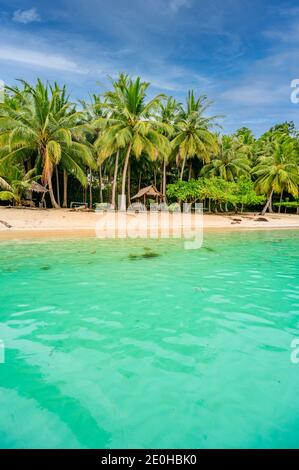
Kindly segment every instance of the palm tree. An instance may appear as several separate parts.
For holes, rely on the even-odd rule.
[[[219,152],[212,158],[211,163],[204,166],[201,171],[201,176],[212,177],[219,177],[227,181],[234,181],[239,177],[248,175],[250,170],[249,160],[247,158],[248,150],[246,145],[239,139],[233,136],[223,136],[218,138]]]
[[[170,127],[165,137],[172,138],[174,131],[174,127],[182,110],[181,104],[176,101],[173,97],[168,97],[168,98],[165,104],[162,101],[160,104],[160,116],[161,122],[166,124]],[[166,195],[166,181],[167,177],[166,172],[169,161],[171,154],[171,147],[169,147],[168,151],[163,153],[161,156],[163,162],[162,179],[162,193],[165,201]]]
[[[0,187],[3,191],[0,191],[0,200],[5,201],[14,201],[19,205],[25,193],[29,191],[32,185],[34,178],[35,173],[35,169],[31,170],[26,173],[23,168],[17,166],[12,167],[6,172],[9,178],[4,179],[0,177]]]
[[[113,155],[123,148],[125,151],[125,156],[122,176],[121,199],[122,197],[121,209],[125,208],[126,179],[129,160],[132,153],[138,160],[142,153],[146,155],[153,161],[157,158],[159,150],[166,146],[166,139],[161,135],[161,130],[169,129],[166,124],[159,122],[155,119],[155,114],[164,95],[158,95],[146,103],[146,93],[150,83],[140,81],[142,80],[138,77],[134,80],[123,75],[121,75],[120,79],[114,83],[114,90],[105,94],[106,102],[106,108],[108,112],[108,117],[99,119],[95,121],[94,125],[102,129],[96,144],[104,158]]]
[[[90,113],[91,119],[94,123],[94,127],[99,136],[94,143],[94,147],[97,155],[97,159],[100,169],[100,186],[102,185],[101,180],[102,171],[101,170],[102,165],[107,158],[112,156],[111,153],[111,149],[110,145],[107,146],[105,140],[102,135],[104,127],[109,127],[110,120],[113,116],[113,111],[110,105],[101,101],[101,98],[96,95],[93,95],[93,99],[94,103],[93,108],[93,113]],[[115,208],[118,170],[120,155],[120,148],[116,148],[115,153],[113,179],[111,195],[111,205]],[[126,85],[128,78],[127,74],[121,74],[116,82],[112,80],[112,84],[115,91],[122,88]],[[102,203],[102,192],[100,189],[101,199]],[[102,120],[101,118],[110,118]],[[97,124],[99,124],[99,128],[97,128]]]
[[[16,87],[8,89],[14,94],[21,94],[24,99],[24,104],[21,108],[16,110],[9,106],[3,105],[0,110],[0,129],[2,133],[2,141],[6,143],[1,148],[0,158],[5,163],[12,165],[16,162],[23,162],[34,155],[36,159],[36,165],[42,167],[42,183],[48,185],[52,207],[59,208],[54,195],[52,184],[53,171],[60,162],[67,171],[79,180],[81,184],[86,185],[86,177],[81,166],[83,162],[91,167],[93,160],[89,148],[83,143],[79,141],[84,127],[80,123],[81,113],[77,112],[65,97],[65,89],[60,90],[57,85],[53,87],[44,84],[38,79],[35,88],[23,81],[24,88],[21,93]]]
[[[180,178],[182,181],[186,161],[188,158],[192,158],[196,156],[205,163],[209,162],[211,154],[216,153],[218,148],[216,137],[210,132],[209,128],[216,117],[205,117],[204,113],[211,103],[207,100],[206,96],[200,96],[196,101],[193,90],[188,92],[186,103],[186,109],[183,110],[176,125],[175,137],[172,141],[172,145],[173,149],[176,153],[178,162],[182,159]]]
[[[10,185],[4,178],[0,177],[0,187],[2,190],[9,191],[11,190],[11,186]]]
[[[297,155],[297,141],[291,137],[281,134],[275,134],[266,138],[264,145],[264,149],[261,155],[259,156],[257,165],[252,170],[253,174],[256,178],[256,189],[259,193],[268,195],[267,201],[262,211],[263,216],[267,210],[272,213],[272,198],[274,193],[279,193],[284,190],[295,197],[298,196],[299,173],[296,161]]]

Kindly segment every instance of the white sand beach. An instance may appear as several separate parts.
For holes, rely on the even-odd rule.
[[[101,237],[101,231],[107,235],[113,226],[116,214],[112,213],[99,214],[99,213],[79,211],[75,212],[68,209],[61,209],[57,210],[53,209],[42,210],[36,209],[34,210],[0,207],[0,239],[19,238],[31,238],[50,236],[95,236],[96,234]],[[266,214],[263,218],[257,213],[245,213],[243,214],[208,214],[203,216],[203,226],[204,230],[226,230],[275,229],[299,229],[299,215],[291,214]],[[145,222],[146,214],[124,214],[125,223],[133,224],[138,224],[139,231],[151,229],[148,225],[149,219]],[[176,228],[183,228],[186,223],[184,219],[180,219],[174,214],[172,221]],[[167,215],[159,213],[159,223],[163,229],[167,223]],[[199,222],[194,220],[195,215],[192,215],[191,223],[195,226]]]

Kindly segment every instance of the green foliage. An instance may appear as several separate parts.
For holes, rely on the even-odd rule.
[[[299,202],[297,201],[286,201],[282,202],[277,202],[273,204],[274,206],[278,207],[295,208],[295,209],[299,206]]]
[[[275,132],[271,134],[269,130],[268,135],[259,142],[259,146],[258,157],[256,165],[252,170],[253,175],[256,179],[256,188],[258,193],[263,194],[268,194],[272,192],[279,193],[283,190],[294,196],[298,195],[299,176],[298,167],[298,145],[295,139],[287,135],[280,132]]]
[[[225,181],[224,179],[213,177],[212,179],[204,178],[196,180],[190,180],[189,182],[181,181],[167,186],[167,195],[170,200],[175,200],[183,202],[192,202],[201,201],[208,199],[217,204],[229,204],[236,209],[239,206],[245,206],[249,207],[259,205],[265,202],[265,197],[256,194],[253,183],[250,179],[243,178],[236,182]]]
[[[84,143],[84,135],[80,120],[82,116],[69,101],[65,87],[60,89],[56,83],[52,86],[48,84],[44,85],[39,79],[34,87],[22,80],[23,90],[15,87],[7,89],[9,93],[5,101],[0,107],[0,131],[1,135],[0,160],[2,164],[11,167],[19,163],[25,162],[30,159],[34,160],[36,167],[40,167],[42,171],[42,183],[48,184],[53,205],[57,206],[52,189],[51,181],[54,168],[59,164],[71,172],[82,184],[86,185],[86,178],[82,169],[81,164],[93,165],[93,160],[88,148]],[[16,106],[17,102],[21,103],[20,107]]]
[[[28,188],[31,168],[40,176],[41,182],[48,187],[52,206],[58,207],[57,200],[62,189],[62,173],[64,189],[64,201],[69,190],[79,198],[83,187],[90,186],[89,194],[99,194],[102,202],[108,197],[114,205],[117,193],[126,193],[126,187],[130,184],[129,196],[142,187],[155,184],[165,196],[171,201],[187,202],[204,201],[211,210],[249,208],[266,203],[263,211],[270,210],[273,198],[275,207],[280,207],[276,201],[280,195],[298,197],[299,173],[299,136],[293,122],[286,122],[275,125],[256,140],[249,128],[242,127],[232,135],[217,135],[213,130],[217,116],[210,117],[206,115],[210,102],[205,95],[195,96],[194,91],[189,91],[184,104],[179,103],[173,98],[160,94],[151,99],[150,84],[139,77],[134,79],[125,74],[120,74],[117,80],[112,80],[111,89],[102,95],[93,94],[89,103],[81,101],[79,111],[76,103],[71,103],[65,86],[61,87],[56,83],[52,85],[38,80],[35,86],[21,80],[19,86],[5,88],[4,102],[0,104],[0,178],[1,200],[20,201]],[[188,182],[184,180],[186,173],[188,168]]]
[[[213,177],[215,176],[231,182],[235,181],[239,177],[248,175],[250,170],[248,155],[249,152],[248,145],[244,143],[242,137],[230,136],[221,136],[218,140],[219,150],[213,157],[210,163],[204,166],[201,171],[201,176]]]

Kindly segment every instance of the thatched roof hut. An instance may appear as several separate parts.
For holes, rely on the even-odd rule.
[[[48,192],[48,189],[38,183],[33,181],[29,190],[29,191],[33,192],[42,193],[44,194]]]
[[[163,194],[159,191],[157,189],[154,185],[150,185],[150,186],[144,188],[139,191],[136,195],[131,198],[131,200],[139,199],[143,197],[145,199],[146,197],[161,198],[163,197]]]

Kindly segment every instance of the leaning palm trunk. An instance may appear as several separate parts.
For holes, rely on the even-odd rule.
[[[63,175],[63,179],[64,183],[63,190],[63,208],[67,208],[67,195],[68,179],[68,175],[66,170],[64,168]]]
[[[102,181],[102,167],[100,164],[99,169],[99,189],[100,203],[103,203],[103,198]]]
[[[164,158],[163,165],[163,184],[162,189],[163,199],[165,202],[166,198],[166,172],[167,166],[166,161]]]
[[[60,196],[59,179],[59,174],[57,164],[55,168],[56,181],[56,185],[57,201],[59,208],[60,206]]]
[[[122,178],[122,182],[121,201],[121,205],[120,209],[122,210],[126,210],[126,203],[125,199],[126,193],[126,182],[127,170],[130,156],[131,150],[131,144],[129,144],[126,155],[124,165]]]
[[[127,189],[128,199],[128,203],[130,206],[131,193],[130,188],[131,190],[131,165],[129,161],[128,165],[127,176]]]
[[[267,201],[261,213],[261,215],[265,215],[266,211],[269,210],[269,212],[272,212],[272,201],[273,191],[274,193],[273,188],[270,193]]]
[[[181,168],[180,179],[182,182],[183,178],[184,172],[186,160],[186,155],[183,160],[182,166]]]
[[[49,189],[49,194],[51,202],[53,208],[59,209],[60,208],[56,201],[53,190],[52,181],[52,176],[50,173],[47,180]]]
[[[282,212],[281,211],[281,205],[283,197],[283,191],[282,189],[280,196],[280,203],[278,209],[278,213]]]
[[[3,178],[0,177],[0,188],[4,190],[5,191],[12,191],[12,188],[10,184],[6,182]]]
[[[92,199],[92,172],[90,167],[89,172],[89,176],[90,180],[89,185],[89,208],[92,209],[93,200]]]
[[[41,149],[41,153],[43,162],[44,170],[42,180],[42,182],[47,184],[49,188],[49,194],[51,202],[53,208],[59,209],[60,207],[57,203],[54,195],[52,183],[53,169],[52,163],[49,162],[48,150],[45,147]]]
[[[192,176],[192,161],[189,166],[189,168],[188,181],[190,181]]]
[[[113,184],[112,189],[112,198],[111,203],[113,207],[115,207],[116,197],[117,176],[118,172],[119,152],[120,151],[117,151],[116,156],[114,172]]]

